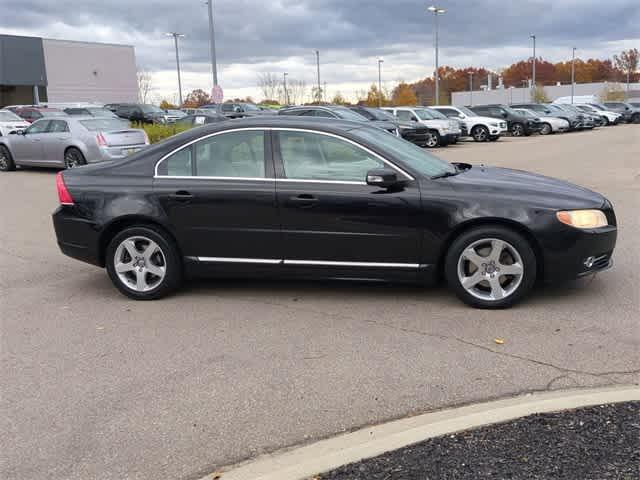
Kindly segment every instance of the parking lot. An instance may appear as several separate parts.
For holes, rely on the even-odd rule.
[[[49,214],[58,206],[53,170],[32,169],[0,174],[1,403],[0,478],[98,479],[196,479],[225,465],[264,453],[366,425],[443,407],[540,390],[638,383],[640,372],[640,252],[640,133],[637,125],[622,125],[589,132],[507,139],[486,143],[463,142],[434,152],[447,160],[525,169],[571,181],[603,193],[614,203],[620,227],[612,271],[572,283],[538,288],[532,297],[511,310],[490,311],[467,308],[444,288],[373,284],[234,281],[198,281],[165,300],[141,303],[128,300],[115,290],[104,271],[64,257],[57,248]]]

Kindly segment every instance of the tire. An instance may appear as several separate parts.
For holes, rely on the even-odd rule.
[[[425,146],[428,148],[435,148],[441,146],[442,144],[441,138],[438,132],[434,130],[430,130],[429,132],[429,136],[426,141]]]
[[[511,132],[512,136],[517,137],[525,136],[526,134],[525,129],[523,124],[519,123],[514,123],[511,128]]]
[[[65,168],[70,169],[78,167],[87,164],[86,160],[84,156],[80,150],[74,147],[71,147],[65,150],[64,157],[64,162]]]
[[[445,275],[448,285],[463,302],[475,308],[497,309],[511,307],[523,299],[532,289],[536,279],[537,262],[535,254],[529,242],[520,234],[508,228],[497,225],[477,227],[463,233],[453,241],[445,257]],[[515,273],[503,274],[499,273],[502,268],[503,273],[508,270]],[[467,285],[463,286],[463,279],[467,279]],[[499,256],[493,252],[501,252]]]
[[[116,235],[109,243],[106,250],[105,260],[107,271],[111,280],[118,290],[126,296],[136,300],[152,300],[161,298],[169,294],[178,288],[182,282],[182,264],[178,249],[171,237],[159,228],[148,226],[134,226],[125,229]]]
[[[5,145],[0,145],[0,171],[15,171],[16,167],[15,163],[9,150]]]
[[[487,127],[480,125],[476,125],[472,130],[472,136],[475,142],[485,142],[490,138],[489,131]]]
[[[540,134],[543,135],[547,135],[553,133],[553,130],[550,124],[546,122],[544,122],[540,131]]]
[[[634,114],[630,122],[630,123],[639,124],[640,122],[640,114]]]
[[[609,126],[610,124],[610,123],[607,117],[603,116],[601,118],[602,122],[602,126]]]

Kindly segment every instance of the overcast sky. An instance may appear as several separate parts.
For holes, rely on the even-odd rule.
[[[413,81],[430,75],[434,68],[433,39],[433,15],[427,11],[428,2],[413,0],[213,0],[220,83],[227,97],[251,95],[258,99],[257,76],[262,72],[289,73],[289,78],[305,80],[310,86],[316,82],[314,49],[321,51],[321,75],[331,97],[338,89],[348,97],[377,79],[377,58],[383,58],[383,81],[391,88],[398,80]],[[440,19],[440,65],[500,68],[531,55],[530,33],[537,36],[537,55],[551,61],[569,59],[573,45],[578,48],[578,57],[608,58],[626,48],[640,47],[640,0],[440,0],[437,5],[448,10]],[[177,31],[186,34],[180,45],[184,91],[211,88],[209,54],[207,8],[203,0],[152,0],[143,2],[132,0],[1,0],[0,33],[40,36],[48,38],[131,44],[135,46],[138,65],[154,73],[154,88],[158,96],[174,96],[177,91],[173,42],[164,32]]]

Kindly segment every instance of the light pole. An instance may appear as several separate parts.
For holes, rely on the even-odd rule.
[[[433,5],[429,7],[428,6],[428,10],[434,14],[435,32],[435,94],[435,105],[439,105],[439,43],[438,18],[439,15],[444,14],[446,10]]]
[[[286,81],[288,73],[284,71],[283,76],[283,85],[285,96],[285,101],[286,105],[289,105],[289,98],[288,94],[287,85]]]
[[[536,35],[530,35],[530,39],[531,37],[533,41],[533,49],[532,68],[532,85],[531,87],[533,92],[536,86]],[[534,97],[534,101],[535,103],[535,99]]]
[[[214,87],[218,85],[217,69],[216,56],[215,37],[214,32],[213,9],[213,0],[207,0],[206,3],[208,6],[209,28],[210,44],[210,56],[212,72],[212,79]]]
[[[381,66],[383,62],[384,64],[384,60],[380,59],[378,59],[378,107],[380,108],[382,105],[382,98],[381,79]]]
[[[575,73],[575,57],[576,47],[573,47],[572,52],[571,74],[571,104],[575,103],[574,102],[574,95]]]
[[[179,54],[178,43],[178,37],[184,37],[184,34],[179,33],[175,32],[168,32],[164,35],[169,36],[173,36],[175,45],[176,63],[178,79],[179,97],[180,108],[183,104],[182,93],[181,81],[180,66]]]
[[[469,77],[469,84],[470,102],[470,106],[473,106],[473,77],[474,73],[472,72],[470,72],[468,73]]]
[[[318,103],[320,103],[322,99],[322,93],[320,75],[320,57],[319,50],[315,50],[317,67],[317,90],[318,88],[317,97]]]

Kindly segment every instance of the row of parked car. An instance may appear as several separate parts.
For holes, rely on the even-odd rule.
[[[527,103],[510,105],[450,106],[409,106],[374,108],[363,106],[321,105],[289,106],[278,110],[264,109],[250,103],[230,103],[206,105],[198,109],[164,110],[152,105],[127,103],[102,105],[88,104],[61,104],[42,106],[13,106],[0,110],[0,170],[12,170],[17,165],[46,166],[71,168],[93,162],[123,158],[142,149],[150,142],[144,130],[131,127],[131,123],[154,123],[182,125],[186,128],[238,118],[267,115],[276,115],[332,118],[368,123],[422,147],[430,148],[441,147],[456,143],[463,137],[471,137],[475,142],[496,141],[503,135],[526,136],[536,133],[543,135],[614,125],[623,122],[640,124],[640,102],[567,103],[568,99],[560,99],[555,102],[546,104]]]

